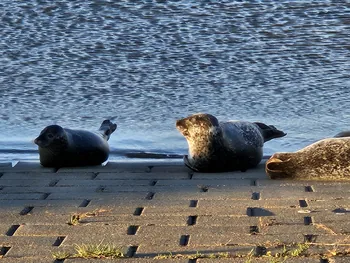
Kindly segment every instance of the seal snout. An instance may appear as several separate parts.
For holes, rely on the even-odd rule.
[[[40,136],[36,138],[33,140],[34,143],[40,147],[44,147],[45,146],[43,141],[40,137]]]

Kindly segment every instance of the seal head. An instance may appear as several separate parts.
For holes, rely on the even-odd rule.
[[[43,129],[40,134],[34,141],[35,144],[42,148],[49,148],[57,150],[61,150],[65,149],[68,145],[67,135],[62,127],[58,125],[50,125]]]

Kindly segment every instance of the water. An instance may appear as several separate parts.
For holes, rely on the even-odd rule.
[[[118,123],[118,128],[111,138],[112,159],[125,158],[125,153],[137,151],[164,154],[184,154],[187,150],[187,143],[175,127],[175,120],[197,112],[209,112],[221,120],[238,119],[263,122],[274,125],[288,133],[286,137],[268,142],[265,146],[265,155],[278,151],[295,151],[319,139],[332,136],[342,130],[350,129],[350,44],[350,1],[114,1],[42,1],[15,1],[3,0],[0,4],[1,33],[0,42],[0,161],[21,159],[30,160],[38,159],[36,148],[32,141],[45,126],[55,123],[65,127],[95,130],[106,117]]]

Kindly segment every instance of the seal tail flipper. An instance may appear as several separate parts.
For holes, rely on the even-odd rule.
[[[264,138],[264,142],[266,142],[272,139],[277,138],[283,137],[287,135],[287,134],[282,131],[277,129],[275,126],[271,125],[267,125],[263,123],[258,122],[254,122],[254,124],[256,124],[262,132]]]
[[[290,163],[292,154],[288,153],[276,153],[268,160],[267,161],[265,167],[266,174],[272,179],[276,179],[291,178],[291,173],[293,172],[290,166]]]
[[[117,128],[117,124],[113,123],[109,120],[104,120],[101,125],[99,129],[100,133],[101,131],[103,135],[106,136],[107,140],[108,140],[110,136]]]

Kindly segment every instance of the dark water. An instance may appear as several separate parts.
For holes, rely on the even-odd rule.
[[[72,128],[97,129],[104,118],[110,118],[118,123],[118,129],[109,142],[116,158],[130,151],[148,151],[156,153],[184,154],[187,149],[186,141],[175,128],[175,119],[197,112],[207,112],[217,116],[220,120],[241,119],[272,124],[288,133],[286,137],[266,143],[265,154],[277,151],[296,150],[316,140],[333,135],[342,130],[350,128],[350,1],[121,1],[12,1],[2,0],[0,4],[1,33],[0,42],[0,160],[21,159],[36,159],[35,146],[31,141],[47,125],[55,123]]]

